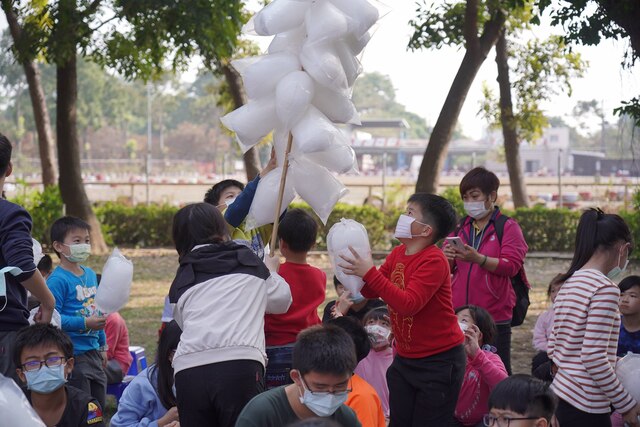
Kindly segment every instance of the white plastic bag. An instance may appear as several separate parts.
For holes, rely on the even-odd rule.
[[[354,22],[351,23],[351,30],[357,38],[363,35],[375,24],[379,17],[379,13],[378,9],[366,0],[328,0],[333,4]]]
[[[272,54],[280,52],[286,52],[298,55],[306,38],[306,33],[304,25],[297,28],[276,34],[268,47],[268,53]]]
[[[59,313],[56,309],[54,309],[52,315],[52,317],[50,323],[54,326],[60,328],[61,328],[61,317]],[[35,316],[38,312],[40,308],[39,305],[38,307],[34,307],[30,312],[30,314],[28,320],[29,324],[31,325],[35,324]]]
[[[293,180],[296,193],[307,202],[325,225],[335,205],[348,191],[342,183],[338,180],[325,168],[303,158],[295,157],[291,163],[291,177]]]
[[[247,24],[243,28],[244,33],[252,34],[253,33],[264,36],[273,35],[289,30],[298,26],[303,22],[307,10],[311,4],[311,0],[274,0],[269,4],[253,16]]]
[[[273,222],[275,218],[275,213],[283,167],[277,167],[260,180],[248,214],[246,220],[246,228],[250,230]],[[279,214],[280,216],[293,200],[295,196],[291,178],[288,177],[283,195],[283,198]]]
[[[30,404],[22,390],[18,386],[12,378],[7,378],[0,374],[0,412],[2,419],[2,425],[14,427],[46,427]]]
[[[258,143],[263,138],[268,135],[277,123],[277,117],[274,98],[265,98],[252,101],[222,117],[221,122],[229,129],[234,131],[244,153]]]
[[[308,40],[312,42],[327,40],[331,40],[345,36],[349,30],[350,25],[349,23],[350,19],[342,12],[330,2],[325,0],[313,2],[312,6],[306,11],[305,23]]]
[[[129,298],[133,277],[133,265],[131,261],[125,258],[117,248],[115,248],[103,267],[102,276],[95,298],[95,303],[98,310],[104,314],[116,312],[126,305]]]
[[[309,160],[334,172],[339,173],[357,172],[357,164],[355,152],[349,145],[341,143],[333,144],[325,150],[301,155],[302,158]]]
[[[232,65],[240,74],[242,78],[245,91],[249,99],[258,99],[272,94],[280,80],[285,76],[290,73],[301,69],[301,65],[296,54],[288,52],[281,52],[272,54],[244,58],[232,61]]]
[[[361,36],[362,37],[357,37],[351,33],[350,33],[343,39],[346,44],[349,48],[352,54],[352,55],[356,56],[360,54],[364,49],[370,40],[372,35],[368,32]]]
[[[34,264],[37,266],[44,256],[41,244],[35,239],[32,238],[32,247],[34,259]]]
[[[273,146],[275,151],[277,166],[283,167],[284,163],[286,147],[288,143],[289,132],[286,128],[279,127],[274,130],[273,135]],[[290,151],[293,152],[293,149]]]
[[[616,363],[616,375],[624,387],[637,402],[640,402],[640,354],[629,353]]]
[[[308,153],[326,150],[333,144],[341,139],[342,135],[341,131],[334,126],[317,108],[310,106],[305,114],[292,129],[293,138],[293,142],[296,152]]]
[[[312,43],[308,41],[304,43],[299,57],[304,70],[312,76],[315,81],[322,85],[335,91],[340,91],[347,93],[349,88],[348,81],[339,56],[331,43],[321,42]]]
[[[352,87],[356,79],[362,71],[362,66],[360,62],[352,53],[348,46],[344,43],[339,42],[335,42],[334,46],[340,60],[347,79],[348,86]]]
[[[349,258],[354,258],[348,246],[353,247],[356,252],[363,257],[369,257],[371,252],[367,231],[363,225],[353,220],[343,218],[332,226],[327,235],[327,247],[332,267],[335,275],[345,288],[351,292],[353,298],[357,298],[361,297],[360,291],[364,285],[364,281],[358,276],[346,274],[340,265],[346,262],[338,255],[343,255]]]
[[[335,91],[320,85],[316,85],[315,93],[312,104],[316,107],[332,121],[336,123],[348,123],[357,125],[361,124],[356,108],[348,96],[343,93]]]
[[[289,129],[299,121],[306,112],[313,98],[315,90],[315,85],[313,80],[305,71],[295,71],[288,74],[281,79],[276,88],[276,110],[278,117],[285,128]]]

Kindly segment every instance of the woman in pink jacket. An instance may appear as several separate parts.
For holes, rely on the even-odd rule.
[[[490,314],[482,308],[471,305],[459,307],[456,312],[460,326],[465,335],[464,347],[467,357],[466,368],[454,415],[459,426],[471,426],[482,425],[483,416],[488,412],[488,402],[491,392],[496,385],[507,377],[507,372],[499,356],[495,354],[495,348],[492,344],[496,334],[496,326]]]
[[[502,214],[495,204],[500,183],[496,175],[482,167],[477,167],[468,172],[463,178],[459,187],[467,216],[461,222],[459,227],[450,235],[459,237],[463,247],[457,247],[445,241],[443,250],[450,262],[452,273],[452,294],[454,308],[471,304],[484,308],[489,312],[496,323],[498,332],[496,342],[497,352],[509,373],[511,373],[510,356],[512,310],[515,304],[515,294],[510,278],[519,273],[525,273],[522,268],[528,248],[519,225],[511,217],[505,221],[501,242],[496,233],[495,222]]]

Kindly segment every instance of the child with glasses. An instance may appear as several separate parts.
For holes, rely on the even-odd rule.
[[[557,399],[547,383],[528,375],[518,374],[505,379],[496,386],[489,397],[489,414],[484,415],[483,424],[487,427],[547,427],[552,425],[551,421],[557,406]]]
[[[67,379],[74,367],[73,344],[67,335],[61,330],[49,324],[36,324],[22,329],[17,333],[13,356],[18,376],[22,382],[26,383],[27,389],[25,393],[29,401],[38,415],[47,426],[80,426],[103,427],[102,408],[97,400],[83,391],[72,386],[66,385]]]

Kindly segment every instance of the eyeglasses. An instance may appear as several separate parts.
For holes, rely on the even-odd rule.
[[[52,356],[45,360],[39,361],[35,360],[26,362],[21,365],[24,371],[31,372],[40,370],[43,365],[45,365],[50,368],[55,367],[62,365],[66,363],[67,358],[63,356]]]
[[[490,414],[486,414],[483,418],[483,422],[484,426],[489,427],[495,426],[500,427],[509,427],[511,422],[511,421],[528,420],[534,420],[540,417],[520,417],[514,418],[507,416],[499,416],[497,417]]]
[[[335,389],[331,391],[320,390],[318,391],[312,391],[308,386],[303,378],[301,376],[302,385],[303,383],[304,388],[308,391],[313,395],[327,395],[325,394],[341,395],[350,393],[353,389],[349,387],[350,381],[348,385],[347,383],[347,388],[343,389]]]

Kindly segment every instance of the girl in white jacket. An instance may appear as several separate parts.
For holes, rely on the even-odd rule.
[[[237,417],[245,404],[264,389],[264,367],[266,362],[264,330],[264,313],[280,314],[287,311],[291,303],[290,287],[275,271],[271,272],[248,247],[231,242],[226,222],[214,206],[204,203],[198,203],[184,207],[176,213],[173,222],[173,238],[180,264],[169,293],[170,303],[175,304],[174,317],[183,331],[173,362],[181,427],[220,426],[234,426]]]

